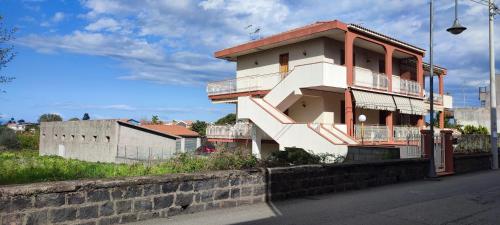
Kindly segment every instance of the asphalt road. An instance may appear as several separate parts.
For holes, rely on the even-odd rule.
[[[134,224],[160,225],[167,224],[189,225],[196,224],[204,225],[235,224],[331,224],[381,224],[385,225],[394,224],[400,225],[409,224],[413,225],[424,224],[490,224],[495,225],[500,224],[500,171],[483,172],[443,178],[439,181],[422,181],[385,186],[357,191],[336,194],[322,195],[271,203],[265,203],[228,209],[216,210],[167,218],[139,222]]]

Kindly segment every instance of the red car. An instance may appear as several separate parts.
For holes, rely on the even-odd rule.
[[[201,146],[196,150],[196,154],[199,155],[204,155],[212,153],[216,151],[216,149],[214,145],[210,143],[207,143]]]

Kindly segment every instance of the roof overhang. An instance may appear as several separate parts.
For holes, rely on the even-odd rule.
[[[244,55],[264,50],[309,40],[321,37],[330,37],[336,39],[343,38],[344,33],[347,31],[347,25],[337,20],[324,22],[319,22],[303,27],[295,29],[278,34],[258,40],[250,42],[215,52],[214,55],[217,58],[223,59],[231,61],[235,61],[238,56]]]

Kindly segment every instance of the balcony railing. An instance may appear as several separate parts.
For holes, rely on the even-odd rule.
[[[208,83],[207,87],[207,91],[208,95],[212,95],[227,94],[252,91],[269,90],[273,88],[277,84],[278,84],[285,75],[284,73],[279,73],[279,72],[270,74],[249,76],[232,79]]]
[[[433,95],[434,103],[438,104],[442,104],[443,102],[443,96],[438,94],[439,93],[433,93]],[[425,93],[425,102],[429,103],[430,101],[430,95],[429,93]]]
[[[407,140],[411,141],[420,140],[420,130],[418,127],[408,126],[395,126],[393,127],[394,131],[394,140],[397,141],[407,141]]]
[[[386,75],[382,74],[376,73],[368,69],[359,67],[354,67],[354,84],[358,86],[375,89],[388,91],[388,79]]]
[[[388,141],[389,133],[388,127],[384,125],[364,125],[362,130],[362,125],[356,124],[354,128],[355,128],[355,139],[359,140],[363,140],[365,142],[379,142]]]
[[[237,123],[234,125],[209,125],[206,129],[206,134],[207,138],[233,139],[251,139],[251,135],[252,125],[248,123]]]
[[[404,94],[409,95],[419,95],[420,93],[421,87],[419,83],[415,81],[402,79],[398,76],[396,76],[392,75],[392,91],[395,92]]]

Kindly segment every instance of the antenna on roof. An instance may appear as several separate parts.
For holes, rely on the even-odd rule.
[[[251,40],[261,39],[260,33],[261,29],[261,27],[255,27],[255,29],[251,29],[252,27],[254,26],[251,24],[247,26],[246,25],[245,30],[246,30],[250,29],[252,30],[250,30],[249,35],[249,36]]]

